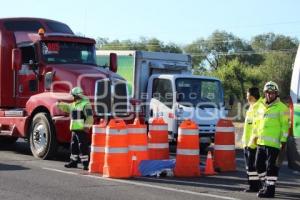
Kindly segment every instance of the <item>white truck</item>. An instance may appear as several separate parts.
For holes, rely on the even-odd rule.
[[[290,98],[291,96],[290,102],[291,120],[292,124],[291,133],[288,140],[287,151],[287,155],[289,167],[294,169],[300,171],[300,46],[299,46],[293,68],[292,79],[291,78]]]
[[[118,69],[117,73],[125,78],[128,82],[129,94],[135,103],[138,101],[144,113],[145,121],[148,122],[152,117],[161,116],[168,123],[169,137],[170,141],[176,141],[179,125],[183,120],[187,118],[191,119],[197,123],[199,127],[199,132],[201,143],[201,149],[204,149],[213,141],[215,132],[215,126],[218,120],[226,116],[227,112],[224,105],[224,94],[221,82],[217,78],[202,76],[197,76],[192,74],[192,67],[191,56],[186,54],[182,54],[159,52],[135,51],[119,51],[101,50],[96,52],[97,64],[102,66],[107,64],[110,53],[116,53],[118,56]]]

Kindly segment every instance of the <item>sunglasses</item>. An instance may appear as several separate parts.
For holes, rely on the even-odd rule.
[[[265,91],[277,91],[277,90],[276,86],[272,85],[266,85],[266,89],[268,89]]]

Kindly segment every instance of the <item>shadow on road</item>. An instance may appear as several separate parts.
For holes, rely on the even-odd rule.
[[[226,190],[238,192],[243,190],[244,189],[241,185],[247,184],[246,183],[246,181],[242,179],[236,179],[233,181],[235,182],[231,181],[232,185],[228,185],[228,177],[226,176],[234,176],[238,177],[241,176],[240,172],[231,172],[224,175],[222,173],[222,177],[214,176],[203,176],[196,178],[187,178],[165,177],[161,177],[157,178],[153,177],[138,178],[134,178],[135,181],[150,183],[172,184],[180,186],[205,187],[211,189],[212,187],[217,190],[219,189],[222,190],[226,189]]]
[[[0,147],[0,151],[11,151],[15,153],[15,154],[33,156],[31,152],[29,143],[23,140],[24,139],[19,139],[16,143],[9,145],[5,145],[1,144]],[[69,149],[65,148],[66,147],[59,146],[57,150],[57,152],[54,157],[53,157],[49,160],[61,161],[65,162],[69,160],[70,153]]]
[[[0,163],[0,171],[10,171],[23,170],[27,170],[30,169],[19,165],[15,165],[5,164]]]
[[[275,198],[289,200],[298,200],[300,199],[300,195],[299,193],[283,192],[278,191],[277,193],[276,191]]]
[[[0,150],[3,151],[12,151],[18,154],[27,155],[32,155],[30,149],[29,144],[23,140],[21,140],[19,139],[16,143],[8,145],[2,144],[0,146]]]

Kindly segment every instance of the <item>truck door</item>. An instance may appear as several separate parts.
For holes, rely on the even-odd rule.
[[[23,107],[24,107],[27,101],[30,97],[31,96],[38,93],[38,80],[33,70],[31,69],[30,64],[30,62],[32,66],[32,63],[36,63],[36,56],[35,51],[33,46],[22,46],[24,47],[20,47],[22,54],[22,64],[21,69],[17,72],[16,77],[16,83],[15,87],[16,101],[18,106]]]
[[[154,80],[153,78],[152,90],[150,104],[150,118],[152,113],[153,118],[154,117],[158,116],[163,118],[166,123],[168,123],[169,131],[171,131],[173,126],[174,121],[173,104],[173,89],[171,80],[167,79],[155,78]]]

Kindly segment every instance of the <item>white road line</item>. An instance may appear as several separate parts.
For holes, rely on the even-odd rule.
[[[184,190],[176,188],[171,188],[160,186],[143,183],[140,183],[132,181],[127,180],[115,179],[110,179],[108,178],[91,175],[83,175],[84,177],[88,177],[96,179],[98,179],[115,182],[129,184],[138,186],[142,186],[152,188],[163,190],[176,192],[194,195],[199,196],[214,197],[212,198],[231,200],[240,200],[236,198],[222,196],[205,193],[196,192],[187,190]],[[43,169],[56,172],[63,173],[71,175],[82,175],[74,172],[70,172],[57,169],[47,168],[41,168]]]

